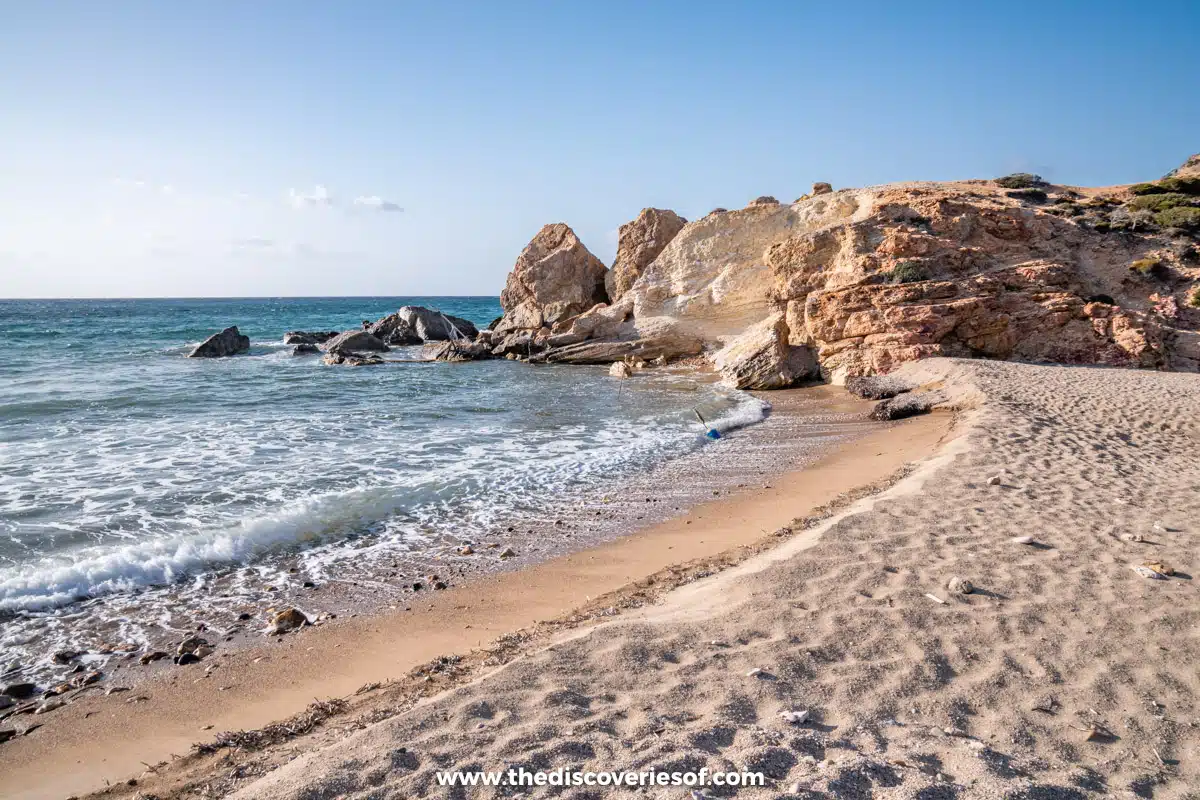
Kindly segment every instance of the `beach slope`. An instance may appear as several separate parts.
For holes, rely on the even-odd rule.
[[[768,774],[769,788],[739,791],[738,796],[935,797],[1179,797],[1200,783],[1198,690],[1197,522],[1200,508],[1200,377],[1189,374],[936,359],[904,366],[904,375],[944,386],[968,423],[957,439],[888,491],[859,501],[819,527],[722,573],[679,588],[662,603],[584,631],[248,782],[235,795],[240,798],[295,798],[444,796],[435,774],[442,770],[554,769],[609,770],[754,770]],[[1173,566],[1174,576],[1152,580],[1131,568],[1146,562]],[[956,576],[975,585],[968,595],[947,589]],[[800,725],[780,717],[791,710],[809,712]],[[609,790],[603,796],[635,796],[636,789]]]

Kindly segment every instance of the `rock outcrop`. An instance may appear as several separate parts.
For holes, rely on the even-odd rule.
[[[609,302],[615,302],[628,291],[643,271],[662,251],[686,224],[687,220],[670,210],[646,208],[633,220],[622,225],[619,230],[617,254],[612,267],[606,275],[605,284]]]
[[[517,330],[538,330],[577,315],[607,300],[605,288],[606,267],[580,241],[570,227],[562,223],[555,223],[543,227],[524,249],[509,276],[500,298],[505,314],[494,330],[502,333]]]
[[[549,363],[603,364],[634,360],[669,360],[703,353],[731,386],[772,389],[817,377],[839,383],[850,377],[885,374],[908,361],[935,355],[1187,370],[1200,370],[1200,184],[1191,180],[1194,158],[1162,182],[1100,190],[1022,183],[1013,189],[1014,180],[903,184],[834,191],[828,183],[815,183],[812,193],[787,206],[764,196],[741,210],[715,212],[683,226],[654,255],[648,255],[652,209],[635,221],[608,282],[612,303],[599,303],[596,280],[603,270],[565,226],[547,226],[524,252],[506,287],[504,320],[477,339],[490,354]]]
[[[1200,154],[1195,154],[1190,157],[1180,166],[1168,173],[1164,178],[1200,177]]]
[[[231,326],[213,335],[195,347],[188,356],[194,358],[208,358],[225,357],[247,352],[250,346],[250,337],[241,334],[236,326]]]
[[[397,312],[372,323],[367,331],[388,345],[415,345],[427,342],[476,338],[478,331],[476,326],[470,321],[420,306],[403,306]]]

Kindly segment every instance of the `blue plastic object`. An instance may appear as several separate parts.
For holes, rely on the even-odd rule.
[[[713,429],[709,429],[706,434],[709,439],[716,440],[721,438],[720,434],[717,430]]]

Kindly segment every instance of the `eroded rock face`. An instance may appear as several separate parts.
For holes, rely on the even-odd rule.
[[[236,326],[231,326],[211,336],[193,349],[189,356],[193,358],[206,358],[225,357],[247,352],[250,346],[250,337],[241,334]]]
[[[792,206],[757,201],[744,209],[712,214],[683,226],[611,305],[598,305],[548,323],[538,304],[524,301],[506,306],[509,329],[488,335],[493,354],[548,362],[599,363],[706,353],[728,383],[745,388],[776,388],[813,376],[813,356],[824,378],[840,383],[848,377],[888,373],[903,363],[930,356],[955,356],[1190,370],[1200,369],[1200,311],[1188,305],[1189,292],[1200,283],[1200,270],[1187,233],[1145,226],[1110,233],[1095,210],[1122,204],[1092,190],[1047,186],[1035,201],[986,181],[953,183],[912,183],[834,192],[824,183]],[[519,265],[547,260],[546,248],[531,244]]]
[[[607,300],[605,285],[606,268],[580,241],[570,227],[562,223],[555,223],[543,227],[520,254],[501,294],[501,304],[506,314],[494,330],[504,332],[519,329],[540,329],[579,314]]]
[[[606,289],[609,302],[615,303],[627,292],[644,270],[662,251],[686,224],[687,220],[670,210],[646,208],[632,221],[620,226],[617,253],[611,270],[606,274]]]

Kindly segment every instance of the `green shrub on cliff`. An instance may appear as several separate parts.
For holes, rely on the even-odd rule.
[[[994,180],[993,182],[1002,187],[1008,189],[1021,189],[1043,187],[1049,185],[1038,175],[1027,173],[1014,173]]]
[[[1047,201],[1048,197],[1047,193],[1043,190],[1038,188],[1027,188],[1023,189],[1012,190],[1005,193],[1007,197],[1024,201],[1035,203],[1043,203]]]
[[[905,261],[899,263],[892,271],[890,275],[890,283],[899,284],[923,281],[928,279],[927,273],[923,266],[918,262],[912,261]]]
[[[1200,208],[1194,207],[1175,207],[1159,212],[1155,216],[1155,220],[1158,225],[1165,228],[1177,228],[1189,231],[1195,231],[1200,230]]]
[[[1134,195],[1143,196],[1177,193],[1192,195],[1200,195],[1200,177],[1192,177],[1171,177],[1152,183],[1141,183],[1130,186],[1130,190]]]
[[[1160,193],[1137,196],[1127,203],[1128,208],[1136,210],[1146,210],[1158,212],[1172,208],[1191,205],[1197,202],[1197,198],[1181,193]]]

